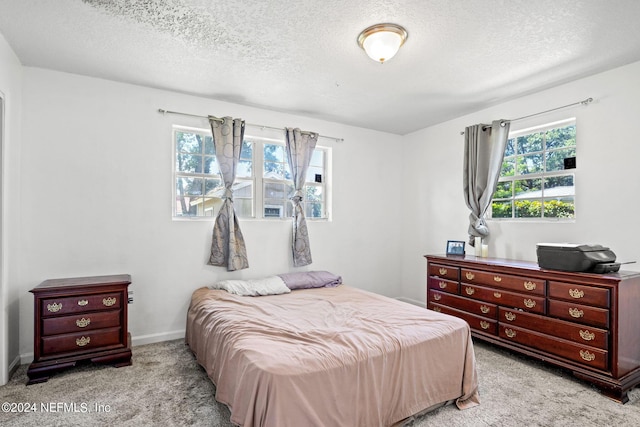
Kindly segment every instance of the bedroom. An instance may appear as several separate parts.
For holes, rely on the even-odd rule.
[[[622,261],[640,261],[636,236],[635,164],[640,148],[630,140],[638,112],[640,56],[635,45],[634,57],[559,83],[534,93],[522,94],[488,106],[469,106],[467,112],[404,134],[345,124],[311,116],[242,105],[242,99],[232,102],[81,75],[23,63],[5,33],[0,41],[0,89],[6,98],[2,189],[3,212],[2,243],[2,383],[17,364],[30,363],[33,350],[33,300],[28,291],[45,279],[126,272],[133,276],[134,303],[129,307],[129,324],[134,346],[184,337],[185,315],[193,289],[225,278],[253,278],[292,270],[289,257],[290,223],[286,221],[242,221],[251,268],[234,274],[205,264],[211,237],[211,221],[172,221],[171,133],[173,125],[207,127],[200,119],[157,114],[158,108],[187,112],[241,117],[251,123],[277,127],[292,126],[344,139],[344,142],[322,141],[332,149],[333,167],[332,221],[309,222],[315,269],[334,271],[356,287],[422,305],[425,300],[425,253],[442,253],[447,239],[466,240],[467,212],[461,192],[463,140],[459,133],[468,125],[494,119],[521,117],[593,96],[594,102],[583,108],[568,109],[517,124],[523,127],[576,116],[580,133],[577,188],[577,221],[548,223],[491,222],[490,256],[535,260],[535,244],[541,241],[586,241],[609,245]],[[346,31],[360,70],[375,66],[355,44],[355,34]],[[395,61],[406,60],[417,34],[412,33]],[[628,15],[638,15],[636,3],[627,1]],[[375,185],[362,185],[373,172],[377,177]],[[637,44],[640,37],[635,31],[626,41]],[[561,71],[566,64],[562,58],[555,63]],[[389,148],[402,150],[390,156]]]

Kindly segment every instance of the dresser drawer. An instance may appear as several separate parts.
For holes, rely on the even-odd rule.
[[[498,287],[515,291],[545,296],[545,280],[536,279],[499,273],[494,273],[468,269],[461,269],[461,282],[484,285],[488,285],[494,287]]]
[[[42,334],[46,336],[72,332],[78,332],[86,330],[92,330],[112,327],[116,327],[120,325],[121,315],[120,311],[112,310],[108,311],[85,313],[69,316],[65,316],[51,317],[43,319]]]
[[[434,289],[452,293],[459,293],[459,285],[457,281],[453,281],[437,277],[432,276],[428,278],[428,286],[430,289]]]
[[[428,266],[428,276],[435,276],[452,280],[457,281],[459,280],[459,268],[435,263],[430,263]]]
[[[497,319],[498,312],[495,304],[488,303],[445,293],[434,290],[429,290],[429,301],[440,304],[452,307],[474,314],[493,319]]]
[[[447,306],[429,302],[429,308],[435,311],[459,317],[467,322],[471,328],[488,334],[497,335],[497,327],[498,323],[496,320],[474,315],[463,311],[457,310]]]
[[[491,288],[474,285],[461,284],[460,294],[463,296],[481,300],[494,304],[521,309],[532,312],[544,314],[546,310],[545,305],[545,298],[539,296],[529,295],[513,292],[505,291],[501,289]]]
[[[600,349],[563,340],[543,334],[509,325],[500,324],[499,329],[499,336],[504,339],[511,341],[574,361],[581,364],[595,369],[608,370],[608,352]]]
[[[591,346],[605,350],[608,350],[608,331],[603,329],[588,327],[574,323],[525,312],[499,307],[499,319],[500,324],[517,326],[557,337],[581,344]]]
[[[549,300],[549,314],[550,316],[568,320],[579,323],[604,328],[609,328],[609,310],[567,302],[554,300]]]
[[[54,355],[70,352],[76,353],[80,351],[87,351],[96,348],[102,348],[122,344],[120,328],[110,328],[108,329],[103,329],[70,334],[42,337],[42,348],[44,356]]]
[[[56,315],[103,310],[117,309],[121,307],[121,293],[104,293],[106,294],[84,295],[70,297],[45,299],[41,300],[41,315],[44,317]]]
[[[593,305],[599,307],[606,308],[610,308],[610,298],[608,289],[560,282],[550,281],[548,286],[549,288],[549,297],[569,301],[573,301],[580,304]]]

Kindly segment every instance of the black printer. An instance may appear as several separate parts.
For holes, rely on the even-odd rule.
[[[604,247],[600,245],[580,244],[560,243],[539,243],[536,248],[539,268],[575,272],[585,272],[602,273],[615,272],[619,271],[620,263],[616,263],[616,255],[608,247]]]

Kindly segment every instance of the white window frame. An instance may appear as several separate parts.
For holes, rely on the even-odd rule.
[[[264,189],[265,182],[273,182],[289,184],[293,184],[291,180],[268,179],[264,177],[264,144],[271,144],[285,146],[284,135],[280,138],[276,135],[262,136],[245,129],[245,139],[253,142],[252,153],[252,176],[247,178],[237,177],[236,182],[240,180],[251,181],[252,185],[252,203],[251,216],[238,216],[242,220],[290,220],[292,216],[286,216],[288,197],[285,201],[284,216],[275,216],[265,215],[264,209],[273,206],[265,204]],[[172,220],[213,220],[217,214],[217,210],[213,212],[213,216],[177,215],[177,177],[185,175],[176,170],[177,142],[177,132],[189,132],[198,133],[204,136],[210,136],[210,130],[202,128],[174,125],[172,129]],[[305,185],[316,185],[322,187],[324,212],[322,217],[305,217],[310,221],[326,221],[331,219],[331,159],[332,151],[331,147],[316,145],[316,150],[322,150],[324,169],[321,183],[309,182]],[[201,175],[211,178],[210,173]],[[285,158],[285,165],[288,163]],[[190,174],[191,177],[197,174]],[[307,203],[306,199],[303,203]]]
[[[577,167],[572,169],[566,169],[554,171],[546,171],[546,153],[560,149],[547,150],[546,144],[543,144],[542,150],[523,154],[534,154],[538,153],[542,154],[544,167],[542,172],[526,174],[517,174],[517,160],[515,163],[514,175],[505,177],[499,177],[498,184],[502,182],[512,182],[512,195],[508,198],[492,198],[491,202],[512,201],[512,217],[492,217],[491,204],[489,210],[489,219],[496,221],[515,221],[520,222],[533,221],[556,222],[574,222],[577,216],[576,199]],[[561,177],[573,175],[573,186],[574,190],[573,199],[573,204],[574,212],[573,217],[568,218],[550,217],[544,216],[544,201],[555,197],[545,197],[543,184],[539,199],[543,201],[541,217],[516,217],[515,201],[519,199],[513,190],[515,182],[524,179],[540,179],[544,182],[545,178]],[[575,117],[573,117],[539,125],[509,132],[508,139],[516,139],[521,136],[548,131],[548,130],[566,127],[572,125],[576,127],[576,140],[575,149],[577,155],[577,122]]]

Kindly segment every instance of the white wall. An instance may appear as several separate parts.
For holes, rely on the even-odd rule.
[[[12,250],[19,241],[18,230],[12,227],[19,220],[11,206],[20,199],[17,190],[17,168],[11,168],[13,161],[19,161],[19,156],[21,136],[21,83],[22,67],[17,57],[2,35],[0,35],[0,95],[4,100],[4,130],[2,151],[0,155],[0,219],[2,223],[0,227],[0,385],[6,384],[9,372],[18,362],[19,337],[18,332],[19,290],[11,286],[17,276],[11,266],[15,258]]]
[[[408,183],[403,199],[406,203],[403,237],[403,270],[402,296],[421,302],[425,302],[426,262],[422,255],[444,253],[447,239],[467,240],[468,211],[463,198],[462,176],[464,137],[459,134],[466,126],[478,123],[488,123],[496,119],[521,117],[593,97],[594,102],[586,106],[573,107],[512,123],[511,130],[521,129],[567,117],[577,117],[576,219],[572,222],[546,222],[488,221],[491,232],[489,240],[490,256],[536,261],[536,242],[555,242],[596,243],[608,246],[616,253],[618,261],[640,261],[637,214],[640,204],[637,194],[640,181],[637,170],[640,148],[633,129],[640,117],[640,62],[626,66],[505,103],[453,120],[418,131],[403,138],[403,182]],[[640,264],[632,264],[624,269],[640,271]]]
[[[31,289],[44,279],[129,272],[133,278],[134,304],[130,306],[129,325],[135,344],[182,336],[191,291],[224,278],[252,278],[294,270],[290,260],[291,222],[241,220],[251,268],[230,274],[224,268],[207,266],[213,221],[171,221],[172,184],[172,124],[207,127],[206,119],[158,114],[158,108],[204,115],[228,115],[245,119],[249,123],[278,127],[291,126],[345,139],[342,143],[320,138],[320,144],[333,146],[333,221],[308,222],[314,263],[305,269],[325,269],[341,275],[347,284],[391,296],[399,295],[400,225],[388,212],[391,207],[382,196],[396,193],[397,183],[380,174],[381,170],[400,171],[402,159],[386,157],[387,148],[401,143],[400,136],[191,96],[35,68],[24,67],[23,148],[19,170],[20,196],[11,201],[21,218],[9,225],[19,228],[22,237],[15,254],[17,279],[12,285],[20,295],[20,349],[24,362],[30,362],[28,353],[32,352],[33,314]]]

